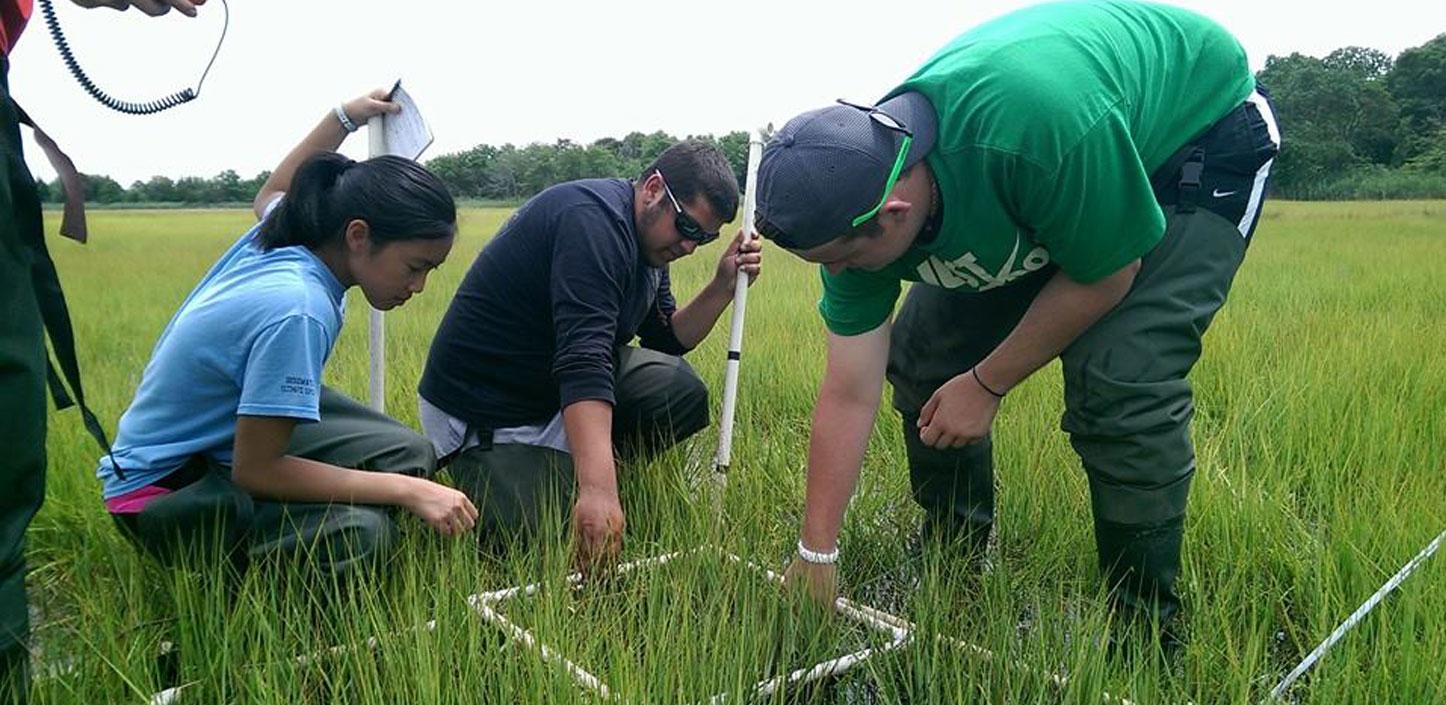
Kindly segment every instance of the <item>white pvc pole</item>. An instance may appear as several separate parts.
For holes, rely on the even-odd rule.
[[[371,307],[369,319],[369,406],[379,412],[385,412],[385,371],[386,367],[385,324],[383,311]],[[369,141],[369,157],[385,156],[388,152],[382,116],[374,116],[368,120],[367,130]]]
[[[613,695],[608,687],[596,676],[587,671],[577,664],[536,639],[531,632],[516,625],[485,602],[473,599],[472,606],[484,619],[504,629],[512,638],[537,651],[544,662],[561,664],[577,683],[595,693],[602,699],[612,699]]]
[[[748,285],[747,277],[740,273],[737,279],[732,307],[731,326],[721,417],[719,442],[715,459],[715,470],[721,473],[726,471],[730,465],[738,380]],[[755,131],[750,138],[745,183],[742,230],[746,239],[754,237],[757,175],[763,145],[760,135]]]
[[[371,307],[369,318],[369,406],[380,412],[385,412],[385,323],[383,313]],[[368,119],[367,130],[369,145],[369,158],[388,154],[382,115]],[[152,696],[150,705],[169,705],[177,700],[185,685],[164,690]],[[304,663],[315,656],[300,656],[297,663]],[[429,630],[435,628],[435,621],[426,625]],[[367,645],[374,648],[375,642],[374,636]],[[333,647],[333,649],[344,649],[348,647]]]
[[[1282,680],[1271,690],[1270,698],[1277,701],[1291,685],[1310,668],[1351,629],[1423,563],[1435,553],[1446,538],[1444,530],[1359,607]]]

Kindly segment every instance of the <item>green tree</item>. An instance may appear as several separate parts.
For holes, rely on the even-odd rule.
[[[242,181],[240,185],[242,192],[242,201],[247,202],[253,200],[271,174],[271,170],[263,170],[251,179]]]
[[[1335,50],[1326,56],[1322,63],[1331,70],[1343,71],[1364,80],[1378,80],[1386,77],[1394,66],[1390,56],[1376,49],[1354,46],[1350,46]]]
[[[613,152],[605,147],[594,143],[586,148],[580,156],[580,163],[581,172],[588,178],[594,178],[620,176],[628,176],[623,173],[621,162]]]
[[[1412,172],[1435,174],[1446,176],[1446,127],[1438,130],[1432,135],[1419,137],[1420,150],[1403,165],[1405,169]]]
[[[86,200],[99,203],[115,203],[124,201],[126,194],[124,187],[110,177],[102,175],[83,175],[82,178],[85,185]]]
[[[726,134],[714,141],[727,158],[737,180],[740,190],[746,188],[746,174],[749,144],[749,133],[742,131],[735,131]]]
[[[227,169],[211,179],[211,197],[210,202],[214,203],[225,202],[242,202],[251,200],[255,192],[248,193],[243,184],[242,180],[234,170]]]
[[[1386,83],[1394,99],[1399,103],[1404,135],[1397,161],[1409,161],[1434,148],[1439,131],[1446,126],[1446,34],[1441,34],[1425,44],[1402,52],[1386,78]]]
[[[1336,51],[1324,60],[1295,53],[1285,57],[1271,56],[1257,78],[1274,96],[1278,118],[1287,135],[1287,144],[1277,162],[1274,181],[1279,192],[1300,197],[1331,178],[1368,165],[1389,165],[1399,140],[1398,123],[1399,109],[1380,77],[1381,57],[1377,51],[1354,47]]]
[[[131,191],[137,201],[150,202],[174,202],[179,200],[175,182],[170,178],[163,176],[155,176],[143,183],[138,181],[131,186]]]
[[[511,144],[504,144],[497,152],[493,167],[486,175],[483,188],[485,197],[504,199],[517,198],[525,193],[521,183],[522,163],[524,159],[521,151]]]
[[[175,180],[175,187],[176,200],[184,203],[197,204],[209,202],[210,190],[207,181],[199,177],[189,176]]]
[[[428,161],[425,165],[446,184],[453,195],[459,197],[496,197],[488,193],[487,184],[488,175],[497,158],[498,149],[490,145],[482,144],[461,152],[439,156]]]

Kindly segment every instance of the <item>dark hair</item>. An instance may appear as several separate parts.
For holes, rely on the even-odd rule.
[[[639,182],[646,179],[655,171],[661,172],[671,192],[681,203],[688,203],[701,195],[713,211],[726,222],[731,222],[738,208],[739,198],[739,187],[733,171],[722,151],[714,145],[703,141],[690,139],[669,147],[640,173]]]
[[[456,232],[456,205],[442,181],[416,162],[396,156],[380,156],[359,163],[332,151],[313,155],[299,166],[291,181],[290,189],[274,213],[263,222],[258,237],[261,247],[266,250],[298,244],[313,249],[341,239],[349,221],[362,220],[370,226],[370,239],[375,247],[399,240],[447,238]]]

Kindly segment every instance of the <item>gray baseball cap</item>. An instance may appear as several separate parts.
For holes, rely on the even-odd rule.
[[[919,92],[904,92],[873,107],[842,103],[798,115],[783,126],[766,144],[758,172],[757,220],[759,233],[789,249],[807,249],[829,242],[873,217],[900,172],[922,160],[935,144],[938,119],[931,103]]]

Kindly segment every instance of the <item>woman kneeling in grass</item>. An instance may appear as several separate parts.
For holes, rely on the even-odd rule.
[[[238,566],[263,556],[305,555],[323,574],[342,575],[386,557],[397,533],[386,505],[404,507],[447,536],[473,527],[478,512],[463,493],[431,481],[436,461],[429,441],[397,422],[321,385],[323,367],[342,326],[344,291],[356,285],[375,308],[391,310],[422,290],[428,273],[444,261],[455,239],[456,204],[439,179],[412,161],[390,156],[355,162],[334,152],[349,132],[372,117],[398,109],[379,92],[350,101],[328,115],[286,156],[258,193],[254,208],[260,220],[210,268],[161,333],[132,404],[121,420],[113,453],[99,462],[106,507],[128,538],[166,563],[193,549],[214,557],[218,550]]]

